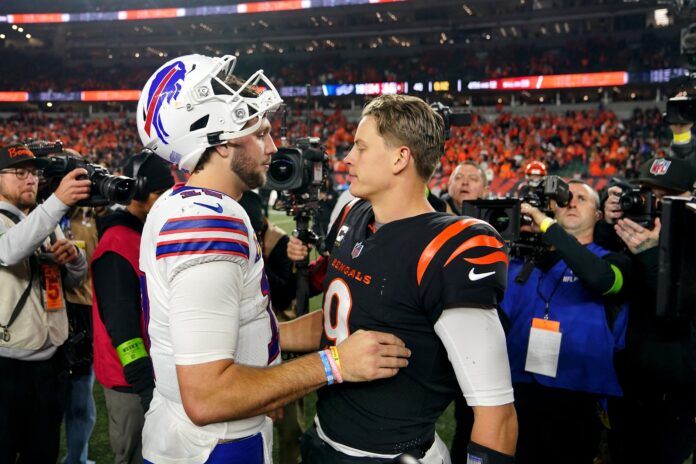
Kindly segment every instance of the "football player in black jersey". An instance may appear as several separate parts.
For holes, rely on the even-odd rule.
[[[322,259],[325,267],[323,312],[315,312],[288,324],[306,324],[308,337],[304,345],[331,347],[359,329],[389,331],[403,340],[411,351],[409,365],[392,378],[364,383],[335,385],[319,390],[315,426],[304,435],[302,444],[303,464],[320,464],[370,462],[397,462],[410,455],[424,464],[450,462],[447,448],[435,433],[435,422],[460,390],[474,409],[475,422],[468,451],[470,462],[512,463],[518,433],[504,332],[495,309],[505,291],[508,259],[505,244],[491,226],[482,221],[435,212],[425,198],[426,186],[443,150],[444,134],[442,118],[418,97],[385,95],[372,100],[363,111],[352,150],[345,160],[349,168],[351,191],[358,198],[347,205],[329,233],[330,255]],[[305,257],[308,249],[294,237],[288,245],[288,255],[295,260]],[[287,349],[294,344],[281,338],[281,344]]]

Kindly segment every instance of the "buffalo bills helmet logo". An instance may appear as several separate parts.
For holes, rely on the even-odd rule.
[[[144,131],[150,136],[153,125],[159,139],[166,144],[168,135],[163,126],[160,114],[160,109],[164,103],[169,104],[176,99],[179,94],[186,75],[185,65],[181,61],[177,61],[165,67],[158,72],[153,79],[148,91],[148,95],[147,104],[143,116],[145,120]]]
[[[650,168],[650,173],[654,175],[665,175],[667,172],[671,163],[671,161],[663,159],[658,159],[653,162]]]

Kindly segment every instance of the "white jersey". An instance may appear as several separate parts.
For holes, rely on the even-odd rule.
[[[156,380],[154,398],[147,415],[143,435],[143,455],[148,460],[159,464],[174,463],[203,462],[219,440],[238,438],[258,433],[264,429],[267,419],[263,415],[240,420],[198,427],[190,421],[183,408],[176,373],[176,365],[192,365],[232,358],[235,363],[253,366],[264,366],[280,363],[277,322],[270,306],[269,289],[260,248],[247,214],[235,200],[220,192],[184,186],[176,186],[160,197],[148,214],[141,240],[140,267],[146,278],[148,329],[151,356]],[[231,271],[230,289],[225,280],[213,291],[201,292],[198,283],[217,271]]]

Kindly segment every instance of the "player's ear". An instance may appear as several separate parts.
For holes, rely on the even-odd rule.
[[[400,146],[395,152],[393,159],[392,169],[392,173],[396,175],[403,171],[407,167],[412,156],[411,150],[405,146]]]
[[[223,158],[227,158],[231,153],[231,147],[227,144],[220,144],[222,145],[217,145],[214,147],[216,152]]]

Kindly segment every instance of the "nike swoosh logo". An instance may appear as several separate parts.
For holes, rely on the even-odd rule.
[[[495,274],[495,271],[488,272],[477,274],[479,273],[476,273],[474,268],[472,268],[469,273],[469,279],[472,281],[476,281],[492,275]]]
[[[223,212],[223,208],[222,207],[219,203],[215,206],[207,204],[202,203],[194,202],[194,204],[207,208],[218,213],[222,213]]]

